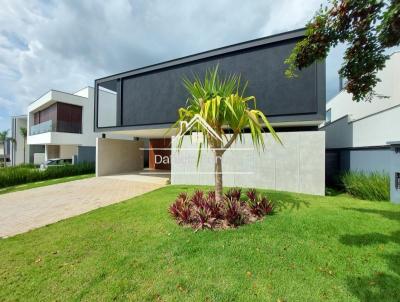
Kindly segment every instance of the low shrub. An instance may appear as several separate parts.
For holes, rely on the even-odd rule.
[[[71,176],[94,173],[95,169],[95,165],[92,163],[80,163],[82,164],[69,165],[61,166],[49,167],[45,170],[40,170],[31,165],[24,165],[12,167],[7,167],[0,170],[0,188],[40,181],[64,177]]]
[[[390,179],[389,175],[385,173],[373,172],[369,173],[356,171],[352,171],[344,173],[341,177],[341,181],[346,192],[356,197],[361,199],[383,201],[388,201],[390,198]]]
[[[215,200],[215,192],[211,191],[206,193],[197,189],[191,197],[186,193],[180,193],[173,204],[169,208],[169,212],[174,219],[181,225],[189,226],[195,229],[233,228],[262,219],[264,216],[272,214],[273,210],[273,204],[266,197],[259,194],[253,189],[247,191],[245,199],[241,199],[242,195],[242,190],[238,188],[234,188],[229,190],[224,196],[222,201]]]

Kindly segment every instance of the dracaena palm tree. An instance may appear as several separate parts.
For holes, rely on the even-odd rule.
[[[254,96],[245,96],[245,92],[247,84],[241,85],[240,75],[235,74],[221,77],[218,66],[206,71],[203,81],[197,74],[191,82],[187,77],[182,81],[189,95],[186,108],[179,108],[179,118],[174,127],[190,122],[194,117],[198,116],[205,120],[217,135],[212,135],[209,130],[209,127],[205,127],[203,123],[197,123],[191,129],[187,129],[188,134],[194,131],[202,133],[203,141],[199,146],[198,161],[200,158],[202,146],[209,147],[214,152],[215,191],[217,200],[221,200],[223,195],[222,170],[222,157],[226,150],[238,139],[242,140],[242,136],[245,130],[249,130],[254,146],[259,150],[265,148],[263,133],[265,127],[271,133],[273,138],[281,144],[280,140],[264,113],[256,108],[256,100]],[[181,148],[182,144],[183,136],[181,136],[176,147]]]

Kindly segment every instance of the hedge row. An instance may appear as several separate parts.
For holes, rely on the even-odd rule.
[[[31,165],[24,165],[13,167],[0,168],[0,188],[40,181],[59,178],[78,175],[94,173],[95,171],[95,165],[92,163],[80,163],[82,164],[69,165],[61,166],[49,167],[45,170],[40,170]]]

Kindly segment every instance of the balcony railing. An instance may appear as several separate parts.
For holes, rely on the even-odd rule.
[[[51,120],[44,122],[31,126],[30,131],[30,135],[34,135],[48,132],[52,132],[56,131],[56,124]]]
[[[74,133],[81,134],[82,132],[82,127],[81,123],[68,122],[62,121],[56,121],[51,120],[44,122],[31,126],[30,133],[30,135],[34,135],[49,132],[57,132]]]

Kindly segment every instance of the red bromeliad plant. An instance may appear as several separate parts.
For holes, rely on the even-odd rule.
[[[262,197],[258,198],[257,200],[257,198],[252,202],[249,203],[250,210],[252,213],[253,214],[259,217],[262,217],[271,213],[272,213],[273,209],[273,206],[271,202],[265,197]]]
[[[171,205],[169,210],[172,216],[174,216],[178,223],[181,224],[187,224],[191,222],[192,211],[186,195],[180,194],[174,203]]]
[[[246,218],[247,218],[244,210],[240,201],[232,198],[233,199],[227,199],[225,203],[224,212],[224,217],[228,225],[235,227],[242,225],[246,223]]]
[[[238,201],[239,201],[241,196],[241,191],[243,191],[239,188],[231,188],[231,190],[230,188],[226,194],[225,193],[226,198],[231,199]]]
[[[242,199],[242,190],[239,188],[233,188],[226,193],[221,201],[216,200],[215,190],[205,193],[199,190],[195,191],[193,195],[189,196],[185,193],[180,193],[174,203],[170,206],[169,211],[172,217],[181,225],[190,226],[195,229],[211,229],[235,227],[262,219],[264,216],[272,214],[273,210],[273,204],[264,196],[257,194],[256,190],[251,189],[246,192],[247,199]]]

